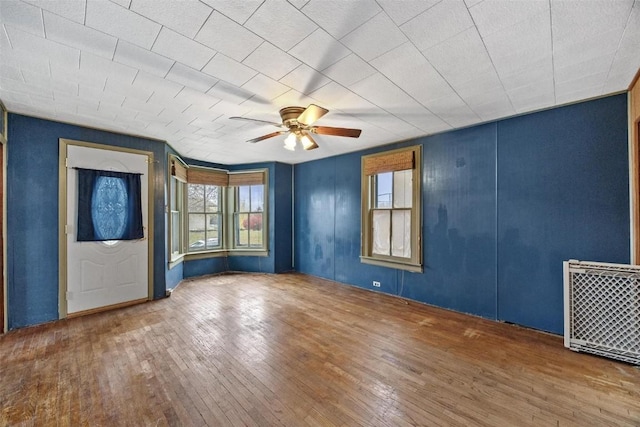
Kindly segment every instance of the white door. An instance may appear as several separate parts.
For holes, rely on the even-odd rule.
[[[67,145],[67,154],[67,313],[71,314],[102,307],[148,298],[148,243],[147,239],[148,221],[148,159],[146,155],[98,149],[74,145]],[[76,242],[77,210],[77,167],[90,169],[137,173],[141,173],[142,214],[145,238],[140,240],[124,240],[100,242]]]

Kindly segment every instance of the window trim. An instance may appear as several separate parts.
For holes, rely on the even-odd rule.
[[[170,270],[182,262],[185,255],[184,232],[184,220],[185,216],[184,207],[184,197],[186,182],[186,171],[188,167],[181,158],[172,154],[168,154],[167,198],[166,210],[167,214],[168,265]],[[177,196],[171,191],[172,185],[172,180],[175,180],[176,189],[179,185],[183,186],[182,195],[183,197],[177,201],[179,204],[177,211],[179,215],[179,224],[180,232],[178,238],[179,240],[178,245],[179,251],[176,255],[172,252],[173,246],[173,242],[172,199]]]
[[[361,246],[360,259],[362,263],[415,272],[423,272],[422,257],[422,191],[421,187],[422,177],[422,150],[420,145],[408,147],[362,156],[361,165]],[[408,169],[395,169],[392,164],[390,171],[388,166],[379,171],[371,167],[372,164],[389,164],[380,160],[385,157],[389,159],[396,158],[402,158],[406,152],[411,152],[413,157],[412,178],[412,194],[411,249],[411,258],[394,257],[389,255],[373,254],[373,218],[375,194],[375,177],[378,173]],[[399,164],[406,165],[406,161]]]
[[[230,172],[226,170],[195,165],[187,165],[178,155],[168,154],[167,198],[168,202],[165,209],[167,217],[168,243],[168,266],[170,270],[184,261],[229,256],[258,256],[265,257],[269,256],[269,168],[248,169]],[[219,236],[223,239],[220,248],[189,252],[187,247],[188,225],[188,216],[186,199],[187,195],[188,176],[191,169],[191,176],[202,180],[202,175],[196,172],[210,172],[214,174],[224,174],[226,178],[226,185],[219,185],[222,191],[221,199],[222,203],[222,232]],[[261,183],[264,187],[263,233],[263,245],[260,249],[256,247],[244,248],[235,248],[233,237],[233,219],[235,211],[235,187],[229,186],[229,180],[238,179],[241,178],[256,179],[256,173],[263,177]],[[175,197],[171,190],[171,179],[176,179],[176,185],[183,185],[180,215],[180,222],[181,232],[179,245],[180,254],[172,254],[172,220],[171,197]]]
[[[269,172],[267,168],[248,170],[229,172],[229,185],[227,195],[226,228],[226,236],[228,244],[228,255],[261,256],[265,257],[269,255],[269,235],[268,231],[269,223]],[[234,217],[238,212],[236,211],[238,186],[232,184],[239,181],[243,185],[259,185],[255,181],[257,173],[262,175],[261,185],[263,185],[263,204],[264,208],[262,212],[263,218],[262,238],[263,242],[262,247],[246,247],[248,248],[235,247],[235,236]],[[250,178],[250,182],[246,183],[239,179],[242,174],[245,174],[247,178]]]

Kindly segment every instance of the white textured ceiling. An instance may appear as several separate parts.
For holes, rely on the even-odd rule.
[[[0,0],[0,98],[9,111],[65,122],[165,140],[183,156],[225,164],[277,161],[296,163],[375,146],[622,91],[628,88],[640,65],[640,0],[113,0]],[[318,104],[331,111],[315,124],[363,129],[360,139],[316,135],[320,148],[312,151],[284,151],[282,136],[251,144],[244,141],[278,130],[272,126],[228,119],[234,115],[279,122],[278,110],[284,106]]]

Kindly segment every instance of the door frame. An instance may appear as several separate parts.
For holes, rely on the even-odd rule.
[[[6,198],[7,166],[7,143],[8,121],[8,112],[4,106],[0,101],[0,113],[2,116],[2,127],[0,130],[0,177],[1,175],[0,183],[1,189],[0,193],[1,197],[0,204],[0,223],[2,238],[0,250],[0,334],[8,332],[8,309],[7,286],[7,266],[6,259],[7,249],[6,228],[7,213],[6,204],[7,196]]]
[[[128,148],[60,138],[59,143],[59,259],[59,319],[67,318],[67,298],[66,300],[68,274],[67,269],[67,207],[67,147],[71,145],[104,150],[122,152],[143,155],[147,156],[148,172],[148,192],[147,196],[148,210],[148,222],[146,228],[146,233],[148,257],[147,279],[148,283],[147,301],[153,300],[153,273],[154,213],[153,209],[154,193],[154,159],[153,152]],[[125,306],[131,304],[124,303],[114,306],[106,306],[91,310],[91,313],[108,310],[113,308]],[[130,303],[137,303],[137,300]]]

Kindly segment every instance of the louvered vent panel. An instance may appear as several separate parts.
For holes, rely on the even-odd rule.
[[[573,261],[567,261],[565,265],[565,346],[574,350],[587,352],[640,365],[640,267],[628,265]]]

